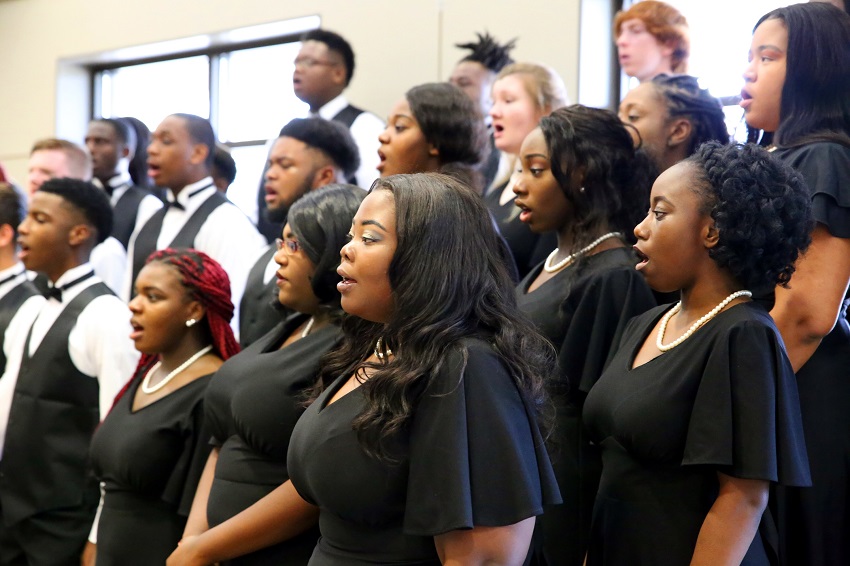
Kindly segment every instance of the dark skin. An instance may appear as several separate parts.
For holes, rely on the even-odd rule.
[[[648,215],[634,230],[638,242],[637,247],[648,259],[637,265],[652,287],[664,293],[681,288],[681,308],[670,320],[663,338],[663,344],[668,345],[687,332],[693,324],[731,294],[743,288],[726,269],[720,268],[708,252],[719,243],[719,233],[711,216],[700,211],[700,197],[688,187],[696,182],[687,163],[673,166],[660,176],[653,187]],[[740,564],[756,533],[763,512],[767,504],[768,482],[763,480],[741,479],[717,471],[719,493],[702,524],[692,558],[691,565],[721,564],[726,565]],[[640,366],[663,354],[656,343],[661,323],[660,319],[636,355],[633,367]],[[726,305],[726,309],[749,299],[741,297]]]
[[[97,232],[78,208],[57,194],[36,191],[31,200],[28,214],[18,228],[18,242],[21,247],[20,258],[28,270],[44,273],[53,283],[67,271],[89,261],[91,251],[96,243]]]

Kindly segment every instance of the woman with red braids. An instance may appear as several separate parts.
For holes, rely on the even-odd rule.
[[[165,249],[151,254],[136,281],[136,296],[129,304],[135,346],[143,354],[134,376],[117,397],[112,409],[93,437],[91,448],[92,466],[103,488],[102,508],[96,524],[96,562],[98,566],[145,566],[164,563],[181,538],[199,479],[210,450],[209,433],[203,425],[203,397],[210,378],[225,360],[240,350],[229,324],[234,308],[230,298],[230,284],[226,273],[220,265],[204,253],[194,250]]]

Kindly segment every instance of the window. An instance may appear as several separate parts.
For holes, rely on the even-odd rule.
[[[266,158],[266,140],[274,138],[289,120],[307,115],[307,105],[296,98],[292,89],[293,62],[300,48],[298,38],[304,30],[319,27],[318,17],[301,18],[296,30],[290,29],[287,34],[259,40],[252,38],[236,43],[214,45],[161,56],[144,56],[139,59],[91,67],[93,90],[93,115],[103,117],[133,116],[144,122],[152,132],[165,116],[178,112],[192,113],[211,120],[219,142],[229,146],[237,167],[237,176],[228,191],[228,197],[252,218],[257,218],[256,193]],[[235,30],[232,35],[245,35],[246,30]]]
[[[688,20],[690,35],[690,52],[688,73],[699,78],[700,84],[723,102],[729,131],[737,141],[746,140],[746,127],[743,120],[743,110],[737,105],[743,85],[742,75],[745,69],[753,28],[761,16],[774,9],[795,3],[787,0],[715,0],[711,2],[696,2],[692,0],[663,0],[679,10]],[[638,80],[622,75],[623,94],[638,84]],[[627,2],[623,3],[625,10],[635,2]]]

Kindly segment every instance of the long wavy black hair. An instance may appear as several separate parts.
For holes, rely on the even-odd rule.
[[[766,144],[771,142],[780,147],[793,147],[815,142],[834,142],[850,147],[850,48],[850,15],[830,4],[817,2],[791,5],[771,11],[760,19],[753,30],[770,18],[782,20],[788,34],[788,49],[786,55],[786,78],[781,92],[780,121],[776,133],[770,133],[748,128],[748,141]]]
[[[394,199],[398,244],[388,272],[394,304],[392,317],[384,325],[349,316],[342,324],[344,337],[340,346],[326,357],[317,389],[321,389],[340,376],[359,374],[367,367],[372,374],[361,386],[367,402],[366,407],[354,420],[353,426],[366,453],[388,462],[398,461],[397,443],[416,410],[419,397],[445,361],[450,349],[461,348],[463,338],[478,337],[491,344],[529,404],[535,408],[545,435],[548,421],[544,380],[557,374],[553,349],[516,306],[515,289],[500,257],[498,237],[483,200],[471,189],[450,176],[434,173],[389,176],[377,180],[370,191],[387,191]],[[395,354],[384,364],[366,363],[381,336]]]
[[[549,153],[552,173],[574,210],[574,220],[569,226],[577,248],[583,247],[606,231],[621,231],[627,240],[633,239],[633,228],[644,217],[652,184],[657,174],[657,170],[645,152],[635,148],[631,136],[616,114],[608,110],[592,108],[577,104],[556,110],[540,120],[540,125]]]

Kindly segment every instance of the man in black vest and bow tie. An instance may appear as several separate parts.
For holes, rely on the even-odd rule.
[[[15,348],[20,361],[16,372],[9,366],[2,380],[11,379],[15,386],[8,418],[0,423],[5,428],[0,463],[0,564],[38,566],[79,564],[100,496],[97,482],[88,466],[89,443],[94,429],[112,405],[114,397],[132,373],[139,357],[129,337],[131,330],[127,308],[94,273],[88,259],[93,247],[111,233],[112,209],[104,192],[89,183],[71,178],[48,179],[32,196],[28,214],[18,229],[19,256],[26,268],[46,275],[50,285],[34,322],[16,336]]]
[[[146,189],[134,185],[129,174],[128,166],[136,150],[135,131],[120,119],[97,119],[90,122],[85,139],[85,143],[91,157],[92,165],[93,184],[104,189],[109,196],[113,211],[113,227],[111,235],[120,241],[126,251],[132,233],[143,225],[151,215],[162,207],[162,201]]]
[[[232,300],[237,309],[231,324],[238,336],[238,309],[249,270],[266,245],[266,241],[245,214],[216,189],[211,174],[215,145],[215,135],[208,120],[189,114],[174,114],[165,118],[154,131],[148,149],[148,174],[156,186],[167,189],[168,204],[154,214],[131,238],[128,262],[131,272],[126,279],[131,283],[125,289],[124,298],[128,300],[133,296],[133,284],[147,257],[154,251],[168,247],[193,248],[204,252],[221,264],[230,278]]]

